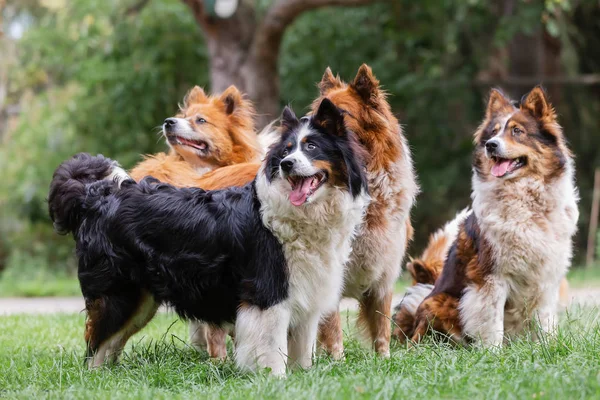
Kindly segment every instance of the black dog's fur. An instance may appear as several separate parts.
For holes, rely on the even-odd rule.
[[[179,189],[147,177],[138,184],[131,179],[120,183],[105,179],[118,164],[108,158],[81,153],[61,164],[55,172],[49,194],[49,211],[57,232],[64,234],[72,232],[76,242],[76,250],[79,261],[78,275],[88,314],[86,333],[88,344],[87,357],[92,356],[100,346],[133,318],[145,295],[149,293],[157,304],[168,303],[182,317],[197,319],[218,325],[235,320],[237,308],[243,303],[265,309],[284,300],[288,295],[288,268],[281,244],[261,221],[260,202],[257,196],[255,181],[243,187],[211,191],[193,188]],[[311,127],[322,134],[317,139],[326,143],[330,155],[346,162],[341,173],[350,187],[356,186],[353,195],[366,186],[359,161],[353,158],[349,136],[331,136],[324,129],[331,123],[317,118]],[[275,146],[267,157],[267,165],[274,165],[270,160],[280,160],[282,148]],[[287,126],[283,124],[284,137],[298,125]]]

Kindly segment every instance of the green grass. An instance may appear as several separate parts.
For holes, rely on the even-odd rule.
[[[0,296],[5,297],[45,297],[49,296],[54,297],[58,296],[62,297],[75,296],[81,296],[81,292],[77,278],[73,277],[48,277],[44,279],[25,280],[15,279],[0,279]]]
[[[6,273],[0,274],[0,297],[33,297],[56,296],[81,296],[79,285],[76,277],[63,274],[59,276],[54,273],[40,270],[32,276],[28,274],[26,279],[22,278],[16,273]],[[600,287],[600,266],[595,266],[589,269],[578,267],[571,270],[568,276],[570,286],[574,288],[596,287]],[[407,273],[404,273],[395,285],[395,293],[403,293],[407,287],[412,284]]]
[[[571,269],[568,275],[568,280],[571,287],[577,288],[596,287],[600,287],[600,265],[594,265],[589,268],[580,267]]]
[[[346,337],[346,360],[337,363],[325,357],[319,357],[311,370],[291,373],[286,380],[280,380],[263,373],[256,375],[239,373],[231,361],[221,363],[208,361],[205,354],[197,353],[186,345],[187,326],[172,315],[160,314],[146,329],[131,340],[120,364],[89,372],[83,365],[83,315],[13,316],[0,318],[0,398],[99,398],[103,399],[180,398],[229,398],[242,399],[283,398],[287,399],[374,398],[424,399],[435,398],[495,399],[518,398],[554,398],[559,399],[600,398],[600,314],[597,309],[585,309],[564,316],[561,331],[557,339],[534,344],[523,339],[496,352],[452,347],[439,344],[423,344],[409,350],[397,344],[392,350],[392,357],[386,360],[375,356],[353,338]]]

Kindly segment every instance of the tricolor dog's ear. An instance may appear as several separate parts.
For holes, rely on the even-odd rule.
[[[342,136],[346,135],[343,116],[341,112],[328,98],[324,98],[321,102],[317,111],[313,118],[313,123],[325,131],[326,133],[337,136]]]
[[[411,262],[407,263],[407,267],[406,267],[414,281],[417,283],[428,284],[434,284],[434,278],[432,272],[423,264],[421,260],[411,260]]]
[[[231,85],[221,94],[220,99],[225,106],[225,110],[226,114],[234,114],[235,110],[241,106],[243,102],[243,96],[236,86]]]
[[[373,74],[371,68],[366,64],[362,64],[357,73],[356,77],[350,85],[366,104],[374,104],[380,92],[379,86],[379,82]]]
[[[299,124],[299,121],[293,110],[288,106],[286,106],[283,111],[280,119],[281,123],[281,126],[287,130],[291,129],[295,127]]]
[[[549,102],[544,89],[540,86],[536,86],[533,90],[526,95],[522,101],[520,108],[527,111],[535,118],[540,119],[544,118],[553,120],[556,119],[555,111]]]
[[[325,95],[329,90],[336,88],[341,87],[343,84],[339,76],[334,76],[330,67],[327,67],[321,80],[318,85],[319,90],[321,95]]]
[[[202,88],[196,85],[191,89],[188,92],[184,97],[183,102],[183,108],[187,108],[193,104],[203,103],[209,100]]]
[[[490,90],[488,102],[486,110],[486,117],[490,118],[492,116],[502,112],[509,112],[515,109],[511,102],[509,98],[504,95],[499,89],[494,88]]]

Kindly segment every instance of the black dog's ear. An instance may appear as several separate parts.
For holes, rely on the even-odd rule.
[[[283,111],[281,117],[281,126],[287,129],[289,129],[293,128],[299,124],[299,121],[293,110],[288,106],[286,106]]]
[[[317,126],[325,131],[326,133],[337,136],[343,136],[347,134],[344,125],[343,113],[327,98],[324,98],[321,103],[316,113],[313,118],[313,123]]]

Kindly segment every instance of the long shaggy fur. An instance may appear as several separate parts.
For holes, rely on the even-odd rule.
[[[211,191],[194,188],[179,189],[147,177],[137,184],[132,180],[113,179],[118,168],[113,160],[80,154],[60,165],[51,184],[50,210],[62,233],[73,232],[79,261],[78,274],[88,313],[85,333],[91,366],[101,365],[106,359],[115,360],[128,338],[150,320],[161,302],[171,305],[179,315],[223,327],[236,320],[236,361],[242,368],[271,367],[276,374],[283,374],[288,360],[280,355],[289,353],[290,361],[309,368],[319,319],[337,305],[342,288],[344,267],[356,227],[361,223],[368,198],[360,159],[353,154],[353,135],[345,129],[340,112],[328,100],[311,119],[290,119],[282,134],[286,141],[297,143],[294,167],[289,167],[288,147],[273,148],[256,180],[240,188]],[[302,204],[292,204],[290,195],[296,190],[307,190],[309,183],[314,186]],[[325,177],[319,186],[314,185],[316,177]],[[293,340],[287,346],[288,330]]]
[[[430,293],[413,313],[406,307],[400,307],[397,318],[414,319],[411,339],[417,341],[429,331],[439,332],[457,341],[474,341],[483,346],[501,346],[505,339],[533,330],[535,336],[538,326],[544,334],[554,334],[557,321],[557,310],[560,288],[570,264],[572,253],[572,237],[576,231],[578,194],[574,180],[574,163],[553,109],[542,88],[536,87],[519,103],[512,102],[496,89],[491,92],[485,119],[475,134],[476,146],[473,163],[473,211],[460,226],[457,237],[450,249],[441,274]]]

